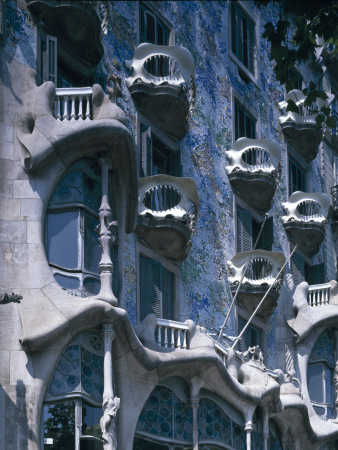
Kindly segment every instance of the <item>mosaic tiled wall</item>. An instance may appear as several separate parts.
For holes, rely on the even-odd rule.
[[[277,189],[270,215],[274,216],[274,250],[288,252],[288,242],[281,221],[281,202],[286,201],[287,177],[286,147],[278,121],[279,111],[277,103],[283,98],[283,91],[274,80],[272,67],[268,60],[269,51],[265,41],[260,39],[257,58],[258,68],[257,84],[244,82],[238,72],[238,67],[231,58],[229,51],[229,2],[211,1],[156,1],[152,2],[175,28],[175,44],[186,46],[194,57],[196,74],[196,101],[190,121],[190,129],[182,144],[183,176],[193,178],[197,185],[201,204],[196,233],[192,236],[193,246],[190,254],[180,267],[180,300],[182,321],[189,318],[211,329],[218,328],[224,319],[231,297],[226,274],[226,262],[235,255],[233,197],[232,190],[225,172],[226,161],[224,152],[230,149],[233,140],[232,125],[232,99],[235,94],[257,113],[259,137],[276,139],[282,146],[282,173],[280,185]],[[119,73],[124,80],[128,75],[125,61],[132,58],[137,44],[137,17],[138,1],[120,1],[110,3],[111,22],[107,33],[103,39],[105,54],[100,66],[104,73]],[[14,58],[26,66],[36,68],[36,52],[35,31],[24,1],[7,1],[7,37],[6,48],[7,58]],[[136,323],[136,259],[135,237],[131,235],[126,237],[125,248],[125,284],[124,293],[131,322]],[[123,84],[123,99],[117,100],[127,115],[129,128],[134,137],[136,130],[136,111],[127,88]],[[276,361],[275,330],[277,309],[267,325],[268,338],[267,365],[274,366]],[[310,186],[312,191],[321,191],[321,172],[320,157],[312,163]],[[266,20],[277,20],[278,12],[270,10],[258,11],[254,5],[249,6],[257,14],[259,30],[257,36],[261,35]],[[237,331],[233,315],[227,330],[232,335]],[[313,262],[320,262],[324,257],[322,249]]]

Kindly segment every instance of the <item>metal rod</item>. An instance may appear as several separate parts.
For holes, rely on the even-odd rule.
[[[231,348],[234,348],[244,333],[254,317],[264,301],[267,296],[277,280],[294,253],[298,246],[298,244],[297,243],[286,261],[278,273],[274,281],[269,288],[258,305],[248,321],[237,338],[236,339]]]
[[[241,278],[234,297],[233,298],[232,302],[226,316],[223,324],[219,333],[217,340],[218,341],[220,340],[222,336],[227,322],[230,316],[230,314],[237,298],[239,292],[244,278],[248,267],[250,265],[252,258],[252,253],[256,248],[258,242],[262,232],[268,215],[266,214],[258,235],[253,248],[250,252],[250,256],[249,261],[246,262],[243,268]]]

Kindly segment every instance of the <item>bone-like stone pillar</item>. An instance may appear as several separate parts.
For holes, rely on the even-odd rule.
[[[111,324],[103,324],[102,329],[102,334],[104,342],[104,381],[103,402],[102,407],[103,411],[103,415],[100,420],[100,424],[104,443],[104,450],[117,450],[117,440],[115,431],[116,423],[116,417],[120,404],[120,400],[118,397],[114,397],[113,382],[112,344],[115,337],[115,333]]]
[[[251,434],[253,430],[252,426],[252,422],[250,421],[248,421],[244,429],[246,432],[246,446],[247,450],[251,450]]]
[[[101,166],[102,176],[102,200],[99,212],[99,217],[100,223],[97,228],[97,231],[99,235],[99,243],[102,250],[102,256],[99,265],[101,288],[99,294],[95,298],[109,303],[114,306],[118,306],[118,302],[112,290],[112,285],[114,268],[111,258],[110,250],[115,238],[113,228],[117,226],[117,222],[112,221],[112,212],[109,203],[109,185],[108,181],[109,171],[112,165],[111,160],[108,153],[100,156],[99,161]]]
[[[190,401],[192,409],[193,417],[193,450],[198,450],[198,419],[197,414],[198,416],[199,399],[191,399]]]

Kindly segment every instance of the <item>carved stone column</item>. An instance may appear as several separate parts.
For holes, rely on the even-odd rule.
[[[198,450],[198,415],[199,399],[191,399],[190,401],[192,409],[193,417],[193,450]]]
[[[244,429],[246,432],[246,448],[247,450],[251,450],[251,434],[253,430],[252,425],[252,424],[251,420],[247,422],[245,427]]]
[[[334,372],[334,381],[336,393],[335,403],[336,413],[336,417],[334,421],[336,423],[338,423],[338,329],[335,329],[334,331],[335,345],[335,354],[336,362]]]
[[[109,171],[112,165],[111,160],[108,153],[100,155],[99,162],[101,166],[102,178],[102,200],[99,212],[99,217],[100,223],[96,230],[99,235],[99,243],[102,250],[102,256],[99,265],[100,278],[101,286],[99,294],[95,298],[109,303],[114,306],[118,305],[117,300],[112,290],[113,273],[114,269],[110,251],[115,238],[113,228],[117,226],[117,222],[112,220],[112,212],[109,204],[108,179]]]
[[[268,450],[269,429],[269,418],[268,409],[266,406],[263,410],[263,448],[264,450]]]
[[[102,329],[102,334],[104,342],[104,381],[103,402],[102,407],[103,411],[103,415],[100,420],[100,424],[104,443],[104,450],[117,450],[117,440],[115,431],[116,423],[116,417],[120,404],[120,400],[118,397],[114,397],[113,384],[113,374],[112,351],[112,342],[115,337],[115,333],[111,324],[103,324]]]

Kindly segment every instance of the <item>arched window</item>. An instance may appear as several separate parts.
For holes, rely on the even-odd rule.
[[[102,415],[103,369],[103,343],[99,335],[95,332],[87,332],[79,335],[67,348],[59,360],[47,390],[43,410],[43,431],[45,450],[73,450],[77,447],[81,450],[103,450],[102,437],[100,425],[100,419]]]
[[[307,375],[308,389],[310,398],[314,409],[317,414],[325,420],[334,418],[336,416],[334,407],[335,401],[334,374],[335,361],[334,357],[335,351],[335,344],[331,330],[325,330],[319,337],[316,342],[311,353],[308,366]]]
[[[136,429],[133,450],[183,450],[192,449],[192,437],[193,427],[192,422],[193,414],[190,404],[181,400],[166,386],[158,385],[151,393],[139,417]],[[245,449],[245,434],[243,424],[239,425],[215,402],[208,398],[201,398],[199,403],[198,418],[199,448],[216,450],[225,449]],[[232,408],[229,404],[228,408],[230,412]]]
[[[99,264],[101,257],[101,251],[98,241],[98,236],[95,230],[99,222],[98,214],[101,201],[101,169],[96,160],[87,158],[79,161],[71,167],[58,183],[50,199],[47,210],[45,225],[45,241],[48,261],[56,281],[63,288],[74,295],[85,297],[97,294],[100,290],[99,269]]]

